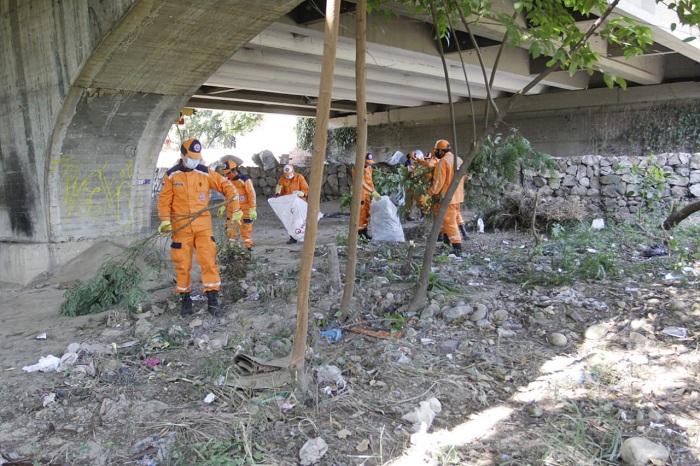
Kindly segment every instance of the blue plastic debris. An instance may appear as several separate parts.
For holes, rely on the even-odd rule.
[[[321,337],[328,339],[330,343],[337,343],[341,340],[342,336],[342,331],[339,329],[328,329],[330,330],[325,330],[320,333]]]

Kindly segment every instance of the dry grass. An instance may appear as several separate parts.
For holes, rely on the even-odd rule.
[[[486,214],[486,225],[489,229],[512,230],[519,230],[531,229],[534,215],[537,230],[545,230],[554,223],[564,224],[569,222],[582,220],[587,215],[587,210],[583,202],[578,198],[538,197],[536,200],[536,191],[534,190],[511,185],[506,191],[501,199],[499,206]]]

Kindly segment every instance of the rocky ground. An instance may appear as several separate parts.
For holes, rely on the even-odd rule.
[[[361,244],[351,315],[338,314],[341,294],[330,289],[328,243],[337,242],[342,272],[347,251],[342,245],[348,220],[335,203],[324,204],[312,280],[305,390],[284,381],[285,371],[270,370],[254,389],[241,373],[266,371],[264,363],[289,354],[296,325],[296,287],[301,244],[289,245],[279,222],[262,202],[253,255],[247,260],[223,260],[225,317],[217,320],[206,312],[205,301],[196,301],[196,315],[183,319],[171,297],[172,279],[168,273],[145,284],[154,305],[137,315],[118,308],[85,317],[62,317],[57,313],[65,290],[94,271],[106,251],[119,252],[121,246],[109,243],[92,248],[58,272],[22,289],[5,286],[0,322],[0,465],[188,465],[309,464],[334,465],[570,465],[644,463],[683,465],[700,464],[697,339],[700,309],[693,267],[694,242],[675,246],[680,252],[670,257],[655,255],[652,239],[631,229],[591,231],[566,243],[542,237],[536,242],[528,232],[474,232],[464,246],[467,255],[461,263],[445,253],[435,256],[428,303],[416,314],[404,311],[416,282],[427,229],[420,221],[405,224],[406,236],[416,244]],[[49,355],[64,359],[59,372],[29,372],[22,369]]]

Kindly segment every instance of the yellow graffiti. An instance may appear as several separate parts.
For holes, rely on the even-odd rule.
[[[86,176],[81,170],[81,163],[70,157],[62,157],[57,162],[58,173],[64,187],[63,204],[66,210],[66,215],[73,216],[110,217],[120,221],[127,219],[132,215],[131,202],[131,182],[133,175],[133,161],[126,161],[125,166],[117,172],[105,162],[98,168],[93,169]]]

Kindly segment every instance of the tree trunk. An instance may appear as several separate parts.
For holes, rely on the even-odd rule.
[[[361,169],[358,167],[363,167],[366,152],[367,136],[367,125],[365,79],[366,72],[365,68],[366,42],[366,0],[358,0],[356,6],[356,95],[357,117],[357,142],[356,147],[355,174],[352,185],[352,193],[351,208],[348,237],[348,249],[346,265],[346,278],[340,310],[344,315],[348,313],[354,289],[354,284],[356,273],[359,215],[361,204],[362,182],[363,178]]]
[[[306,348],[308,328],[309,293],[318,225],[318,217],[320,210],[320,198],[327,140],[327,132],[331,101],[338,34],[339,12],[340,0],[327,1],[322,70],[317,110],[313,152],[310,177],[306,228],[301,259],[297,301],[297,323],[292,351],[290,359],[290,368],[296,372],[297,380],[303,375],[304,359]]]
[[[694,213],[700,210],[700,201],[696,201],[692,203],[687,205],[682,209],[678,211],[674,212],[667,217],[662,224],[662,229],[667,230],[671,230],[681,222]]]

